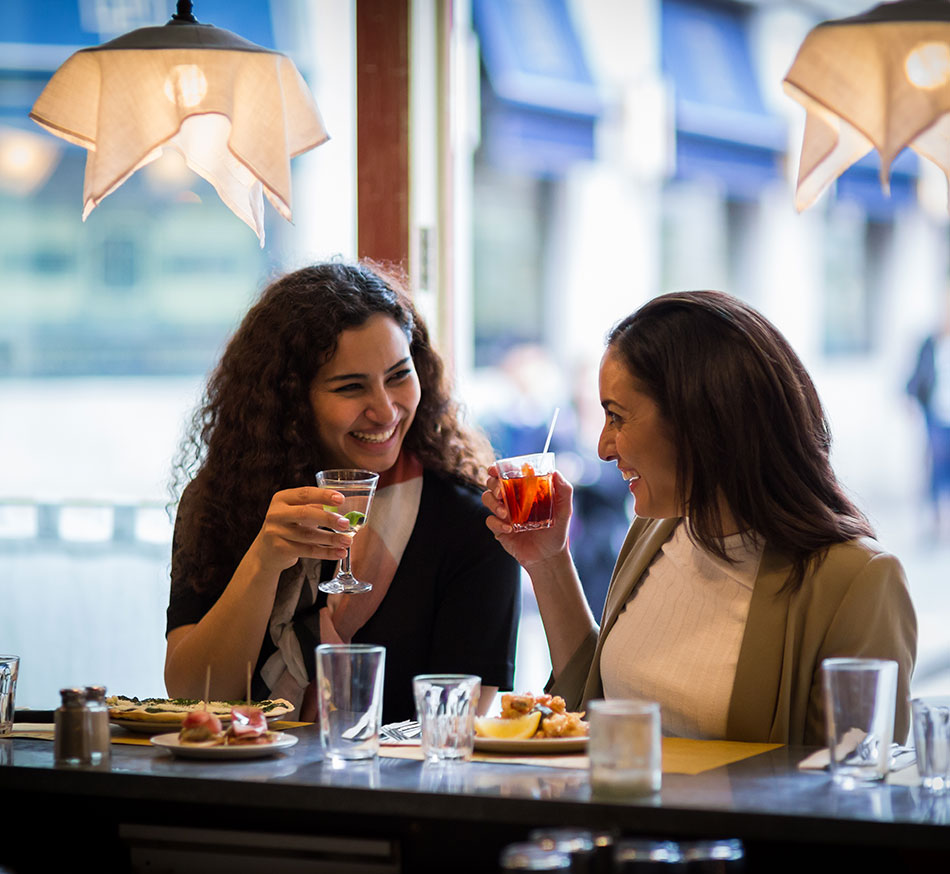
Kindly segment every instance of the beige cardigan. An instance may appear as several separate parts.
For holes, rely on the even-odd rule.
[[[825,745],[820,665],[823,658],[849,656],[893,659],[899,663],[895,739],[903,743],[909,729],[909,685],[916,655],[917,625],[903,570],[897,558],[882,551],[876,542],[867,538],[831,547],[820,567],[806,575],[802,588],[792,594],[778,594],[790,571],[789,563],[766,547],[755,583],[728,710],[726,740]],[[643,574],[680,519],[637,519],[632,525],[617,560],[605,604],[600,631],[592,631],[548,690],[565,698],[570,709],[581,709],[588,700],[604,697],[600,673],[600,658],[604,640],[628,600],[635,595]]]

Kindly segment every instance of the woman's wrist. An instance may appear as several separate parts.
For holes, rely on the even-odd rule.
[[[239,567],[250,581],[258,581],[262,584],[270,584],[277,580],[284,569],[279,563],[269,563],[265,560],[266,552],[261,545],[259,539],[255,539],[246,553]]]
[[[530,563],[526,562],[521,564],[533,581],[559,576],[573,571],[573,560],[568,546],[566,545],[556,552]]]

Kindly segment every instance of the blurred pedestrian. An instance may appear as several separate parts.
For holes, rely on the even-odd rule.
[[[929,478],[928,498],[931,507],[936,535],[941,535],[947,524],[946,511],[942,507],[950,496],[950,307],[948,307],[939,330],[926,338],[919,349],[915,368],[907,384],[906,390],[920,405],[924,418],[927,435],[927,459]]]

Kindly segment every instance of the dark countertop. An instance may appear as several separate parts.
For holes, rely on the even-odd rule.
[[[833,786],[827,773],[799,773],[794,766],[808,751],[785,747],[696,776],[664,775],[660,796],[619,802],[591,800],[586,771],[483,763],[433,765],[389,757],[336,769],[323,760],[317,730],[310,727],[292,730],[301,739],[296,746],[269,759],[224,762],[177,759],[155,748],[113,744],[110,769],[54,768],[51,742],[24,739],[0,740],[0,789],[5,799],[17,798],[19,811],[45,810],[80,834],[101,830],[105,841],[121,839],[121,825],[154,825],[334,836],[388,841],[397,848],[398,870],[424,870],[436,860],[449,836],[472,835],[484,853],[456,870],[494,870],[484,866],[506,842],[525,839],[531,827],[569,825],[663,838],[740,837],[746,842],[751,862],[770,857],[769,870],[776,870],[775,858],[810,857],[818,847],[826,858],[838,853],[853,863],[857,851],[878,862],[927,861],[931,852],[942,856],[950,847],[950,799],[931,797],[919,789],[884,785],[847,792]]]

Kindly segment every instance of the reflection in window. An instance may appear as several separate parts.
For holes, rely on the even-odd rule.
[[[179,254],[175,253],[164,257],[161,263],[162,272],[168,275],[175,275],[208,274],[217,275],[234,272],[235,268],[235,259],[224,254],[204,253],[195,253]]]
[[[8,274],[14,272],[40,274],[46,276],[58,276],[72,271],[75,266],[75,258],[72,253],[41,246],[31,251],[21,251],[9,252],[4,259],[4,273]]]
[[[127,289],[135,286],[137,277],[136,263],[137,253],[137,245],[130,239],[111,239],[105,241],[102,248],[103,283],[106,287]]]
[[[892,246],[894,226],[889,222],[868,221],[862,213],[848,209],[836,209],[829,212],[825,235],[824,352],[830,356],[867,355],[874,351],[876,337],[873,314],[878,310],[886,274],[885,266]]]
[[[729,254],[730,250],[726,202],[719,187],[708,180],[673,182],[666,187],[660,209],[661,250],[660,255],[660,285],[656,292],[662,292],[701,288],[714,288],[731,290],[729,282]]]
[[[507,350],[522,343],[541,342],[543,337],[545,238],[547,233],[548,193],[553,182],[526,175],[502,172],[484,164],[476,164],[473,225],[474,283],[475,359],[476,367],[497,364]]]

